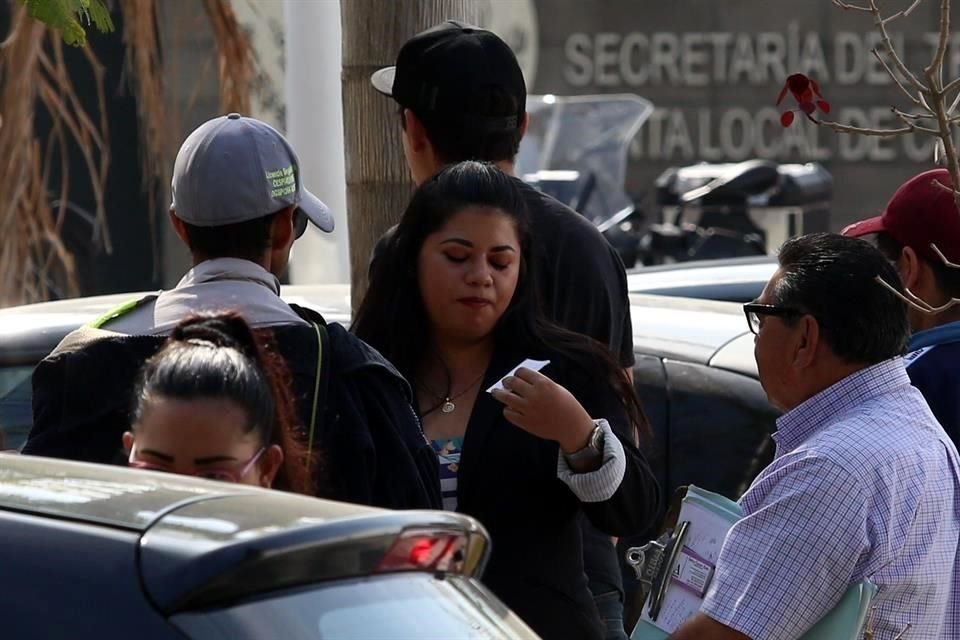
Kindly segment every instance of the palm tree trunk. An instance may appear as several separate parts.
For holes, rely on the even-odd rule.
[[[341,9],[343,74],[342,79],[347,206],[350,249],[352,301],[355,308],[366,289],[369,257],[377,241],[386,230],[398,221],[411,195],[412,185],[402,150],[400,122],[396,103],[376,92],[369,81],[370,75],[379,68],[393,64],[401,45],[414,34],[448,19],[456,19],[476,23],[478,8],[474,0],[407,0],[391,2],[380,0],[341,0]]]

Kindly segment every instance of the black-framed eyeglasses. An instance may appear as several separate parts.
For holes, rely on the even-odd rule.
[[[767,315],[781,317],[794,317],[803,315],[803,312],[797,309],[766,304],[756,303],[747,303],[742,306],[748,326],[754,335],[758,335],[761,327],[761,316]]]
[[[295,239],[299,239],[305,232],[309,222],[307,217],[301,209],[297,208],[294,213],[293,221],[295,233]]]

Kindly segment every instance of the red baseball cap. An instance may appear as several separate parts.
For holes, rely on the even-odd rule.
[[[941,260],[932,249],[930,244],[935,244],[937,248],[951,262],[960,262],[960,214],[953,194],[950,189],[952,181],[947,169],[933,169],[914,176],[897,189],[881,215],[854,223],[844,228],[841,233],[845,236],[856,237],[883,232],[887,233],[902,246],[910,246],[919,256],[935,262]]]

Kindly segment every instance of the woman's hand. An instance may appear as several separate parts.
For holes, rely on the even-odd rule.
[[[492,392],[494,398],[505,405],[504,416],[511,423],[538,437],[557,442],[564,453],[569,454],[585,447],[595,424],[584,408],[568,390],[540,373],[526,368],[520,368],[512,375],[503,379],[504,390],[497,389]]]

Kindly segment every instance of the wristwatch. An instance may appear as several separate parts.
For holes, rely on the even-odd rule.
[[[604,431],[599,421],[596,421],[594,427],[589,436],[587,444],[582,448],[572,453],[564,455],[568,463],[577,464],[589,461],[594,461],[598,458],[602,457],[604,449]]]

